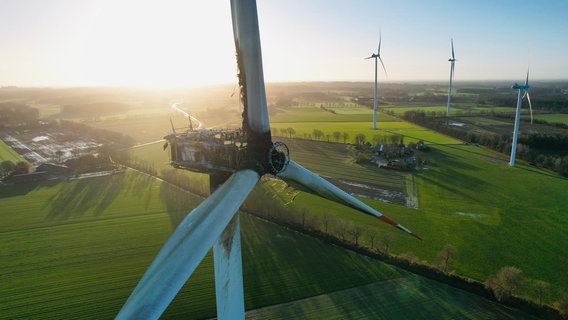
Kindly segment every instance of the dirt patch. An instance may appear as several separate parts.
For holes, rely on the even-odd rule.
[[[376,185],[344,180],[331,177],[323,177],[328,181],[353,196],[370,199],[383,202],[406,206],[408,205],[407,197],[404,193],[396,190],[390,190],[383,188],[385,187]]]
[[[486,216],[486,214],[469,213],[465,212],[456,211],[455,214],[462,216],[464,216],[478,219]]]

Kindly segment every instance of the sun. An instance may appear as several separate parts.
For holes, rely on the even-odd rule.
[[[171,1],[151,1],[129,2],[118,1],[95,4],[86,17],[87,31],[86,37],[81,37],[75,47],[78,55],[76,73],[77,82],[87,84],[117,85],[155,87],[176,87],[233,82],[236,74],[236,67],[229,6],[225,3],[213,2]]]

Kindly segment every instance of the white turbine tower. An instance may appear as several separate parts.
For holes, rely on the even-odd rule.
[[[531,118],[531,124],[533,121],[533,117],[531,99],[530,101],[528,78],[529,80],[529,71],[527,70],[526,80],[524,85],[520,85],[516,82],[512,87],[512,89],[518,90],[518,98],[517,102],[515,122],[513,136],[511,156],[509,165],[512,167],[515,166],[516,153],[519,130],[521,112],[522,100],[526,95],[530,110]]]
[[[385,72],[385,76],[387,74],[386,69],[382,60],[380,56],[381,40],[381,33],[379,37],[379,42],[377,52],[366,58],[364,59],[370,59],[374,58],[375,62],[374,85],[374,103],[373,112],[374,110],[373,117],[373,129],[376,130],[377,128],[377,123],[378,101],[378,62],[379,60]]]
[[[231,10],[242,101],[244,106],[243,121],[243,130],[247,138],[247,152],[242,165],[215,191],[203,202],[188,214],[176,229],[160,251],[118,314],[117,319],[158,319],[212,247],[214,252],[214,263],[217,315],[218,319],[244,319],[244,298],[241,255],[239,209],[262,175],[267,174],[276,175],[290,184],[375,217],[413,236],[419,238],[414,233],[289,159],[287,147],[281,142],[272,143],[263,76],[257,9],[255,0],[231,0]]]
[[[453,37],[451,40],[452,55],[450,59],[448,61],[452,62],[451,63],[450,75],[449,84],[449,89],[447,107],[447,117],[450,117],[450,111],[452,92],[452,86],[454,75],[454,68],[456,59],[455,58],[454,52]]]

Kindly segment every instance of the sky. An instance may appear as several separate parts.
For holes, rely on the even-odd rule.
[[[480,0],[472,1],[418,0],[259,0],[258,7],[265,76],[266,82],[313,81],[374,81],[374,61],[363,59],[375,52],[381,35],[381,55],[388,74],[379,71],[379,82],[430,81],[448,81],[451,51],[450,41],[453,37],[456,57],[455,81],[478,80],[500,80],[523,81],[529,67],[531,79],[568,79],[568,1],[564,0]],[[236,63],[229,0],[163,0],[0,0],[0,86],[100,86],[179,87],[236,82]]]

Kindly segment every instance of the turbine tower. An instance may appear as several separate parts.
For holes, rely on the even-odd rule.
[[[366,58],[364,59],[369,59],[373,58],[375,59],[374,88],[374,103],[373,112],[374,110],[373,117],[373,130],[377,130],[377,123],[378,101],[378,61],[380,61],[386,76],[386,69],[382,60],[380,56],[381,40],[381,33],[379,36],[379,42],[377,52]]]
[[[451,40],[452,55],[450,59],[448,61],[452,62],[451,63],[450,74],[449,85],[449,89],[447,107],[447,116],[449,119],[450,115],[450,111],[452,92],[452,86],[454,74],[454,67],[456,59],[455,58],[454,52],[453,37]]]
[[[247,139],[247,149],[242,164],[232,172],[231,176],[204,201],[187,215],[164,245],[118,314],[117,319],[158,319],[213,246],[217,315],[218,319],[244,319],[244,299],[240,235],[239,208],[264,174],[276,175],[291,185],[375,217],[417,238],[414,233],[358,200],[322,178],[289,159],[288,148],[281,142],[272,142],[263,75],[257,9],[255,0],[231,0],[231,10],[243,107],[243,131]]]
[[[512,87],[512,89],[518,90],[518,98],[517,102],[515,122],[513,135],[512,148],[510,160],[509,165],[513,168],[515,165],[516,153],[519,130],[521,112],[522,100],[526,95],[530,110],[531,118],[531,125],[533,121],[532,107],[529,92],[529,86],[528,82],[529,76],[529,71],[527,70],[526,80],[524,85],[520,85],[516,82]]]

